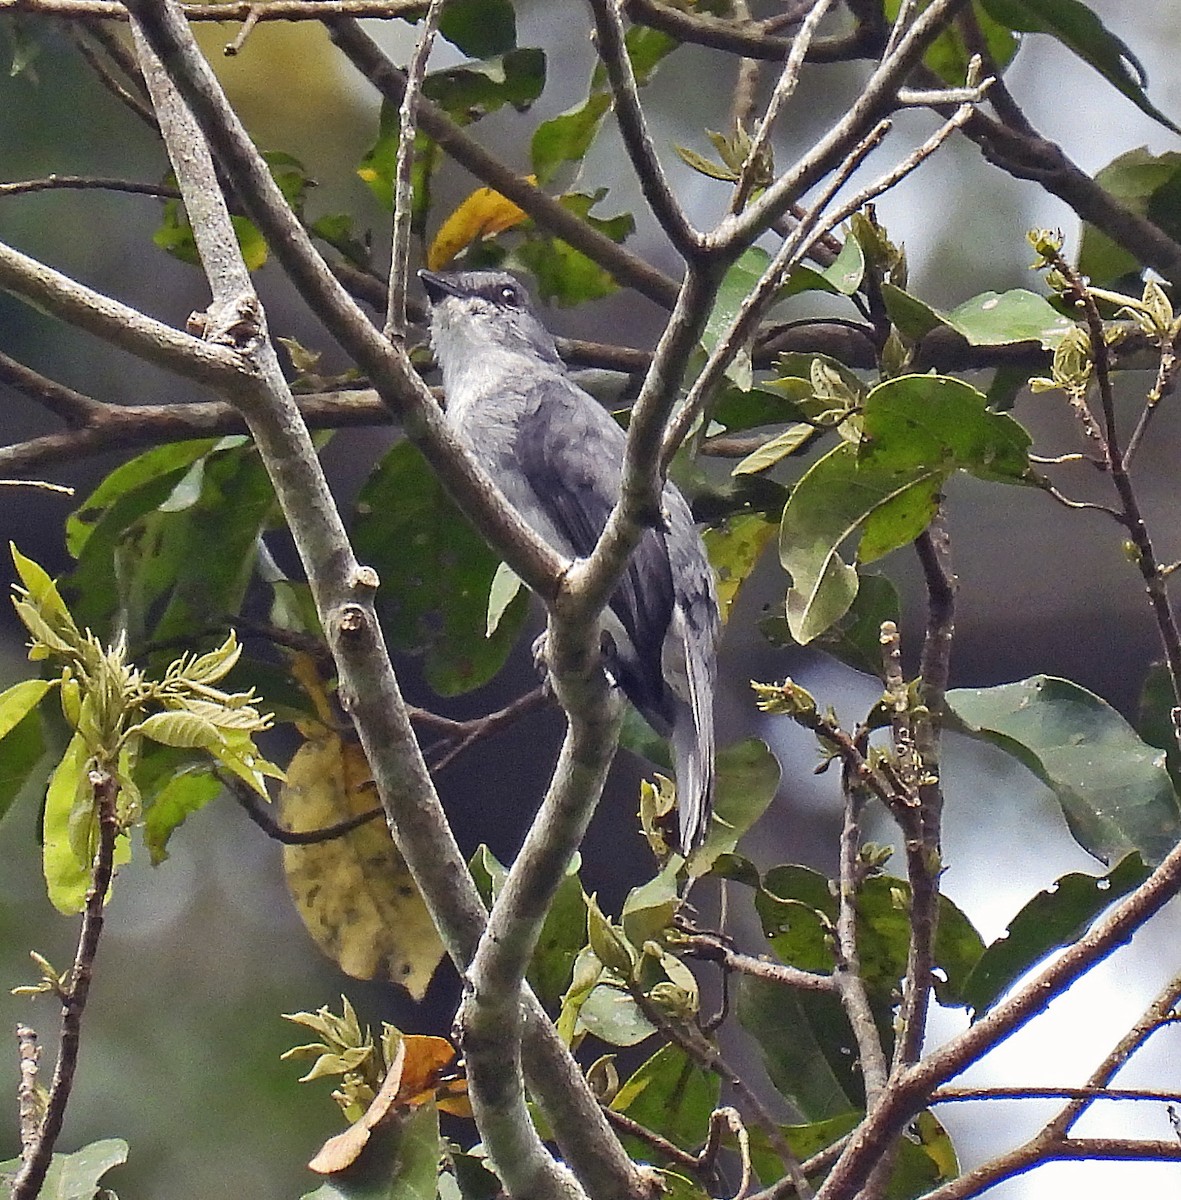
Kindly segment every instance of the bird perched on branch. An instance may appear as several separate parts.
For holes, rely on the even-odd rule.
[[[552,337],[534,313],[524,287],[508,273],[487,271],[439,273],[420,271],[432,307],[431,340],[442,372],[447,414],[452,425],[522,518],[555,550],[568,557],[589,557],[620,494],[626,435],[607,411],[568,377]],[[712,571],[685,499],[674,485],[666,482],[662,493],[663,527],[646,529],[603,615],[604,667],[656,733],[671,739],[677,790],[680,849],[686,854],[700,844],[709,822],[714,784],[713,698],[719,617]]]

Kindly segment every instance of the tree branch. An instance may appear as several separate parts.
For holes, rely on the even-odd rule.
[[[62,1125],[74,1081],[80,1047],[82,1019],[86,1008],[96,955],[104,924],[104,907],[114,871],[115,846],[118,829],[116,802],[119,789],[117,781],[106,771],[95,769],[88,775],[97,814],[98,838],[74,962],[68,986],[61,995],[62,1011],[58,1052],[48,1098],[34,1139],[26,1143],[22,1132],[23,1153],[21,1166],[12,1182],[10,1200],[34,1200],[40,1193]]]
[[[419,126],[452,158],[482,182],[515,203],[541,227],[554,233],[609,272],[619,283],[633,288],[663,308],[671,307],[677,291],[676,284],[654,268],[581,220],[572,212],[491,155],[425,96],[419,101]],[[354,19],[338,18],[327,22],[331,38],[351,62],[391,104],[401,104],[406,84],[405,74],[396,67]]]
[[[192,103],[202,130],[190,123],[174,165],[196,228],[194,208],[205,213],[210,228],[197,240],[215,296],[214,310],[229,309],[230,325],[219,319],[212,333],[240,342],[257,367],[234,388],[232,399],[242,405],[295,539],[339,673],[342,697],[356,724],[393,831],[451,956],[461,967],[472,960],[485,924],[485,911],[446,820],[409,721],[372,604],[376,575],[355,561],[305,427],[300,421],[262,324],[261,311],[238,253],[229,216],[215,185],[212,157],[200,133],[210,133],[223,161],[236,170],[243,197],[275,247],[275,231],[292,235],[285,263],[300,286],[322,303],[371,373],[389,388],[411,372],[396,352],[355,310],[313,251],[287,206],[272,191],[274,184],[218,88],[175,7],[157,0],[135,0],[132,6],[139,28],[155,54],[166,60],[185,102]],[[563,1155],[594,1197],[644,1196],[644,1185],[599,1111],[598,1104],[530,992],[525,997],[531,1083],[554,1125]],[[551,1195],[569,1195],[567,1177],[546,1153],[545,1164],[532,1163]],[[437,426],[438,411],[424,387],[412,391],[411,415]],[[161,70],[157,82],[173,118],[189,124],[188,113]],[[442,454],[467,475],[470,496],[471,465],[448,437]]]
[[[615,112],[624,145],[650,210],[676,250],[688,261],[692,261],[699,251],[702,236],[690,222],[670,186],[652,141],[640,102],[638,87],[624,39],[619,0],[589,0],[595,24],[597,49],[601,61],[606,69],[613,95]]]

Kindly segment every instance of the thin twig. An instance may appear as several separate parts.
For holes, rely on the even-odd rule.
[[[756,168],[766,152],[774,125],[783,106],[794,93],[805,58],[817,29],[834,0],[816,0],[793,40],[790,52],[753,138],[730,203],[730,212],[736,214],[742,211],[756,182]]]
[[[36,1149],[38,1133],[44,1114],[44,1108],[38,1085],[38,1079],[41,1051],[35,1030],[19,1022],[16,1028],[18,1047],[19,1079],[17,1088],[19,1129],[22,1149],[21,1158],[26,1160]]]
[[[167,185],[108,177],[77,176],[51,174],[45,177],[0,183],[0,197],[32,193],[50,190],[104,190],[144,195],[167,199],[179,199],[180,193],[177,188]]]
[[[1149,1102],[1181,1104],[1181,1092],[1144,1089],[1124,1089],[1099,1086],[1068,1087],[1013,1086],[1015,1087],[941,1088],[933,1093],[928,1102],[932,1105],[950,1103],[1012,1101],[1032,1100],[1037,1101],[1058,1099],[1112,1102]]]
[[[834,944],[835,964],[834,977],[843,1008],[858,1047],[858,1057],[865,1089],[867,1108],[875,1103],[887,1081],[887,1068],[884,1050],[872,1011],[860,961],[857,922],[857,900],[864,869],[860,859],[860,822],[865,792],[855,781],[855,776],[846,769],[843,773],[843,820],[839,846],[838,907]]]
[[[596,27],[598,53],[611,85],[616,116],[625,147],[650,210],[676,249],[688,260],[692,260],[700,249],[700,234],[692,225],[670,185],[653,144],[639,98],[639,90],[625,42],[621,16],[621,0],[589,0]]]
[[[119,830],[116,805],[119,788],[116,779],[104,770],[94,769],[88,775],[96,809],[98,836],[73,967],[62,1000],[61,1025],[57,1058],[44,1114],[32,1145],[26,1145],[21,1167],[12,1182],[10,1200],[34,1200],[40,1193],[62,1125],[74,1082],[80,1046],[82,1021],[86,1008],[95,961],[104,923],[104,906],[113,875],[116,838]]]
[[[675,948],[690,957],[717,963],[727,971],[758,978],[790,988],[813,991],[832,992],[835,986],[834,976],[815,973],[739,952],[732,949],[721,936],[702,932],[678,935]]]
[[[385,337],[404,343],[407,329],[406,301],[411,237],[413,200],[412,175],[422,86],[445,0],[431,0],[421,22],[415,47],[405,73],[405,86],[399,111],[399,133],[394,178],[394,207],[386,318],[384,328]]]

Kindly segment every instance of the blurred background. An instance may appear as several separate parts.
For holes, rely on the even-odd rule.
[[[296,1086],[299,1067],[277,1056],[304,1037],[279,1014],[338,1003],[345,990],[367,1020],[444,1033],[457,995],[454,975],[443,969],[420,1009],[390,988],[348,980],[317,952],[289,904],[278,849],[225,798],[186,823],[159,869],[139,857],[117,883],[86,1021],[80,1074],[61,1149],[114,1135],[131,1142],[131,1161],[110,1178],[120,1195],[172,1200],[210,1194],[287,1200],[317,1185],[301,1165],[339,1122],[325,1084]],[[1058,508],[1043,494],[957,481],[947,507],[960,588],[953,685],[982,686],[1046,672],[1075,679],[1131,715],[1156,643],[1139,580],[1108,521]],[[388,223],[354,169],[376,136],[378,100],[315,27],[262,23],[233,60],[219,54],[237,26],[205,26],[202,41],[258,144],[298,155],[319,183],[311,211],[352,210],[382,244]],[[1060,227],[1075,248],[1079,223],[1061,203],[988,167],[974,146],[956,139],[878,204],[892,239],[908,244],[913,291],[935,305],[952,305],[985,290],[1034,286],[1024,234],[1032,226]],[[743,594],[724,647],[720,740],[764,736],[784,765],[783,791],[746,849],[763,866],[787,860],[834,867],[838,808],[835,778],[813,776],[816,745],[796,730],[755,712],[746,681],[792,675],[853,721],[877,698],[873,684],[810,652],[772,649],[753,632],[758,613],[781,602],[786,580],[769,561]],[[1035,892],[1070,870],[1102,870],[1072,840],[1049,793],[1010,759],[951,737],[947,761],[947,891],[991,941]],[[40,22],[32,73],[0,79],[0,177],[9,181],[57,172],[158,180],[166,170],[161,146],[96,83],[61,30]],[[160,216],[158,200],[93,192],[0,197],[0,239],[175,326],[208,300],[199,272],[147,247]],[[1077,1085],[1181,964],[1181,909],[1174,902],[1120,954],[960,1082]],[[1161,152],[1181,145],[1055,42],[1031,36],[1007,77],[1034,124],[1090,172],[1137,145]],[[0,826],[0,1030],[30,1020],[52,1053],[53,1006],[8,996],[8,987],[32,980],[31,947],[62,967],[72,956],[76,923],[52,912],[45,898],[35,843],[39,796],[26,794]],[[561,732],[557,718],[543,713],[476,749],[440,781],[466,851],[483,842],[508,861],[535,807]],[[80,391],[127,404],[206,396],[0,295],[0,343],[6,352]],[[583,7],[518,0],[519,44],[546,47],[548,87],[530,115],[503,111],[480,123],[478,136],[524,172],[533,124],[582,101],[593,56]],[[724,128],[730,99],[724,81],[685,93],[686,81],[715,78],[708,52],[687,45],[644,93],[672,183],[701,222],[719,211],[726,189],[691,172],[669,150],[673,143],[704,149],[704,128]],[[613,906],[648,869],[647,853],[631,830],[639,766],[622,758],[584,850],[584,883]],[[1181,0],[1142,5],[1092,0],[1092,7],[1144,60],[1155,105],[1181,121]],[[1181,1169],[1173,1165],[1055,1164],[992,1191],[999,1200],[1134,1194],[1147,1200],[1179,1194]],[[1138,462],[1139,490],[1164,561],[1181,558],[1174,462],[1181,440],[1177,409],[1165,407]],[[856,66],[806,68],[797,101],[782,120],[776,159],[786,162],[848,104],[863,71]],[[1046,1111],[1027,1103],[940,1110],[967,1168],[1035,1130]],[[546,314],[555,332],[649,346],[663,315],[644,299],[623,293],[577,310]],[[53,571],[68,567],[60,529],[72,502],[47,493],[5,489],[6,535]],[[327,370],[341,361],[272,264],[259,272],[272,330],[325,352]],[[339,433],[323,454],[344,506],[395,432],[379,429]],[[578,182],[611,189],[602,211],[643,210],[613,129],[605,129]],[[1172,1138],[1163,1105],[1097,1106],[1079,1132]],[[1059,398],[1022,396],[1016,413],[1045,453],[1075,448],[1075,430]],[[1177,1087],[1177,1027],[1159,1033],[1118,1081],[1125,1086]],[[491,710],[534,682],[523,648],[497,683],[446,708],[460,716]],[[865,172],[875,176],[935,127],[929,114],[907,112]],[[3,438],[10,443],[49,429],[43,414],[18,395],[3,394]],[[884,564],[908,601],[910,646],[922,625],[916,566],[901,552]],[[21,637],[6,606],[0,606],[2,684],[24,671]],[[85,492],[119,460],[107,455],[43,472]],[[14,1046],[9,1086],[0,1082],[0,1159],[17,1153]],[[444,166],[435,203],[440,217],[474,185],[457,167]],[[670,271],[676,265],[657,232],[642,222],[629,246]],[[413,660],[399,664],[408,699],[437,708]],[[402,61],[412,33],[393,24],[372,31]],[[931,1030],[937,1040],[963,1025],[962,1014],[936,1011]],[[1128,413],[1147,382],[1126,380]],[[440,43],[434,64],[459,58]],[[1076,495],[1102,482],[1077,479]]]

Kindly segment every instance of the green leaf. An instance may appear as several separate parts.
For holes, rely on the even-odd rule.
[[[818,435],[819,431],[814,425],[806,423],[796,423],[772,438],[739,462],[732,470],[732,476],[758,473],[769,469],[788,457],[807,447],[810,442]]]
[[[531,158],[534,174],[542,186],[549,183],[564,163],[581,161],[594,139],[611,104],[610,94],[605,91],[591,94],[583,103],[539,125],[533,135],[531,146]]]
[[[837,295],[851,296],[857,291],[864,277],[865,261],[863,249],[855,236],[846,236],[841,249],[833,263],[821,271],[802,265],[795,268],[781,294],[787,296],[810,290]]]
[[[656,1033],[656,1029],[642,1013],[631,996],[616,986],[601,984],[592,989],[578,1012],[579,1027],[607,1044],[623,1047],[637,1045]]]
[[[239,610],[257,558],[259,536],[278,511],[270,481],[252,445],[238,437],[223,439],[182,469],[183,456],[157,462],[163,473],[125,491],[105,493],[109,504],[84,542],[76,568],[63,581],[81,623],[104,635],[119,622],[131,641],[187,639],[222,623]]]
[[[859,583],[856,598],[846,614],[816,638],[813,644],[856,670],[872,676],[882,676],[883,660],[880,632],[882,623],[888,620],[897,623],[900,619],[900,603],[896,589],[887,577],[873,573],[859,573]]]
[[[83,738],[75,733],[50,779],[43,817],[43,867],[50,901],[61,912],[71,916],[82,910],[90,880],[91,862],[89,857],[80,857],[76,851],[71,826],[74,822],[76,809],[89,803],[93,810],[93,797],[86,770],[90,752]]]
[[[1151,873],[1138,853],[1128,855],[1106,875],[1097,877],[1081,873],[1068,874],[1032,898],[1011,921],[1005,934],[987,948],[968,977],[963,988],[962,1002],[974,1010],[975,1019],[983,1015],[1023,975],[1057,949],[1072,945],[1107,907],[1142,884]]]
[[[710,1115],[719,1102],[720,1082],[715,1074],[705,1071],[688,1057],[682,1049],[674,1045],[666,1045],[642,1064],[620,1088],[610,1105],[613,1111],[626,1113],[630,1118],[685,1150],[696,1151],[703,1144],[707,1134]],[[636,1139],[623,1137],[625,1148],[632,1157],[643,1160],[651,1153],[650,1148]]]
[[[557,1006],[570,983],[575,960],[587,940],[587,909],[586,900],[578,874],[579,862],[576,856],[558,887],[542,928],[527,975],[529,983],[543,1004],[552,1009]]]
[[[40,565],[20,552],[13,542],[9,542],[10,552],[20,581],[28,595],[28,600],[55,629],[65,625],[73,625],[73,618],[54,581]]]
[[[1178,745],[1171,713],[1176,704],[1170,673],[1165,663],[1157,662],[1150,666],[1140,697],[1136,721],[1137,732],[1144,741],[1165,751],[1167,767],[1175,789],[1181,794],[1181,749]]]
[[[1054,791],[1072,834],[1082,847],[1104,862],[1114,862],[1137,849],[1149,864],[1159,863],[1181,837],[1181,808],[1165,765],[1164,752],[1143,743],[1123,717],[1093,693],[1067,680],[1041,675],[1015,683],[980,689],[958,689],[947,693],[948,710],[966,733],[992,743],[1014,756]]]
[[[113,1197],[114,1193],[105,1187],[100,1189],[100,1180],[109,1170],[126,1162],[128,1155],[128,1144],[121,1139],[106,1139],[88,1144],[72,1154],[55,1153],[52,1157],[43,1184],[38,1194],[44,1200],[96,1200],[96,1196]],[[0,1162],[0,1178],[7,1184],[20,1167],[20,1159]]]
[[[202,808],[219,795],[222,789],[220,781],[207,771],[189,770],[175,775],[159,790],[145,811],[143,837],[153,865],[158,865],[168,857],[167,846],[172,833],[192,814]]]
[[[718,343],[724,336],[744,303],[770,264],[770,255],[760,247],[750,247],[728,269],[719,286],[714,303],[701,336],[701,343],[707,353],[712,353]],[[726,374],[740,388],[747,391],[753,382],[749,353],[744,350],[737,355]]]
[[[958,379],[931,375],[908,375],[886,381],[872,389],[866,399],[858,463],[897,473],[933,469],[945,473],[961,468],[982,479],[1024,483],[1029,472],[1028,450],[1032,440],[1024,428],[1008,415],[990,411],[983,393]]]
[[[1150,102],[1145,91],[1147,79],[1142,66],[1128,45],[1105,27],[1097,15],[1079,0],[980,0],[984,10],[997,21],[1019,33],[1045,33],[1054,37],[1089,65],[1145,113],[1175,133],[1181,133],[1181,129]]]
[[[508,104],[519,112],[525,112],[540,95],[544,87],[546,74],[546,59],[544,51],[539,49],[514,49],[500,57],[481,62],[471,62],[431,73],[423,82],[423,93],[461,125],[471,124]]]
[[[528,605],[525,593],[513,600],[492,637],[485,637],[487,601],[499,560],[469,526],[413,446],[401,442],[384,457],[361,489],[352,528],[358,555],[377,570],[383,583],[377,595],[378,611],[388,638],[400,650],[424,655],[424,672],[431,687],[442,696],[466,692],[487,682],[501,668],[523,624]]]
[[[775,538],[776,526],[761,513],[738,513],[704,531],[703,538],[709,559],[717,578],[718,598],[723,622],[727,620],[734,602],[743,584],[753,572],[769,543]]]
[[[785,508],[780,530],[780,559],[794,581],[787,595],[787,618],[792,637],[805,645],[846,615],[855,598],[859,582],[856,570],[841,559],[839,550],[875,511],[897,497],[906,497],[923,487],[917,512],[905,526],[893,508],[887,511],[896,517],[891,527],[894,537],[904,536],[897,531],[913,530],[915,537],[934,514],[937,495],[944,476],[939,471],[898,473],[859,464],[856,447],[844,442],[817,461],[797,483]]]
[[[78,509],[70,514],[66,522],[66,546],[75,559],[81,556],[91,536],[108,525],[120,531],[137,517],[143,516],[164,502],[194,463],[209,453],[218,443],[218,439],[208,438],[155,447],[122,464],[104,478]]]
[[[910,887],[905,881],[885,876],[877,876],[866,881],[859,892],[857,904],[859,946],[863,975],[870,992],[888,1012],[905,976],[911,931],[910,908]],[[941,1004],[963,1005],[966,983],[985,950],[982,939],[964,913],[945,896],[938,897],[939,914],[933,960],[942,977],[935,986]]]
[[[755,905],[764,933],[780,961],[801,970],[825,974],[833,969],[832,929],[836,918],[836,907],[826,877],[803,866],[784,865],[772,868],[756,891]]]
[[[777,792],[781,771],[778,761],[764,742],[756,738],[749,738],[726,747],[717,754],[714,809],[704,843],[689,859],[689,874],[695,878],[706,874],[720,855],[732,852],[738,842],[764,813]]]
[[[951,86],[963,86],[973,52],[965,45],[958,22],[951,22],[929,46],[924,56],[924,63],[938,74],[943,81]],[[994,20],[983,9],[979,0],[972,4],[974,18],[983,36],[990,56],[1003,70],[1015,55],[1019,41],[1010,29]],[[892,21],[898,16],[899,0],[886,0],[886,18]]]
[[[439,33],[469,57],[480,59],[506,53],[516,46],[516,30],[515,13],[511,0],[450,0],[443,8],[439,22]]]
[[[1175,240],[1181,240],[1181,203],[1177,192],[1181,187],[1181,152],[1171,151],[1154,156],[1145,146],[1122,154],[1097,173],[1095,181],[1123,205],[1138,215],[1150,218]],[[1098,285],[1110,285],[1125,276],[1139,274],[1142,265],[1135,255],[1093,225],[1084,224],[1078,268]]]
[[[852,1035],[837,997],[822,993],[792,991],[758,978],[742,975],[738,985],[737,1009],[740,1023],[752,1035],[763,1053],[765,1066],[776,1089],[810,1121],[834,1117],[859,1107],[863,1101],[863,1087],[856,1067],[857,1053]]]
[[[882,283],[882,296],[891,320],[908,339],[916,342],[941,325],[952,329],[973,345],[1004,345],[1035,341],[1045,349],[1053,350],[1073,325],[1072,321],[1053,308],[1045,298],[1025,289],[1015,289],[1003,293],[985,292],[964,302],[949,312],[941,311],[890,283]]]
[[[17,683],[0,694],[0,739],[6,738],[37,706],[48,690],[55,685],[54,681],[38,679],[29,679]]]
[[[564,241],[534,227],[528,227],[524,240],[514,252],[513,258],[535,275],[539,296],[545,301],[568,307],[611,294],[619,289],[611,274],[597,263]],[[616,242],[622,242],[634,231],[635,223],[630,212],[604,218],[592,216],[589,211],[607,195],[605,188],[589,194],[569,193],[558,198],[562,206],[579,216],[585,223]]]
[[[0,819],[5,815],[43,757],[45,750],[41,713],[34,708],[16,726],[11,729],[0,744]]]

